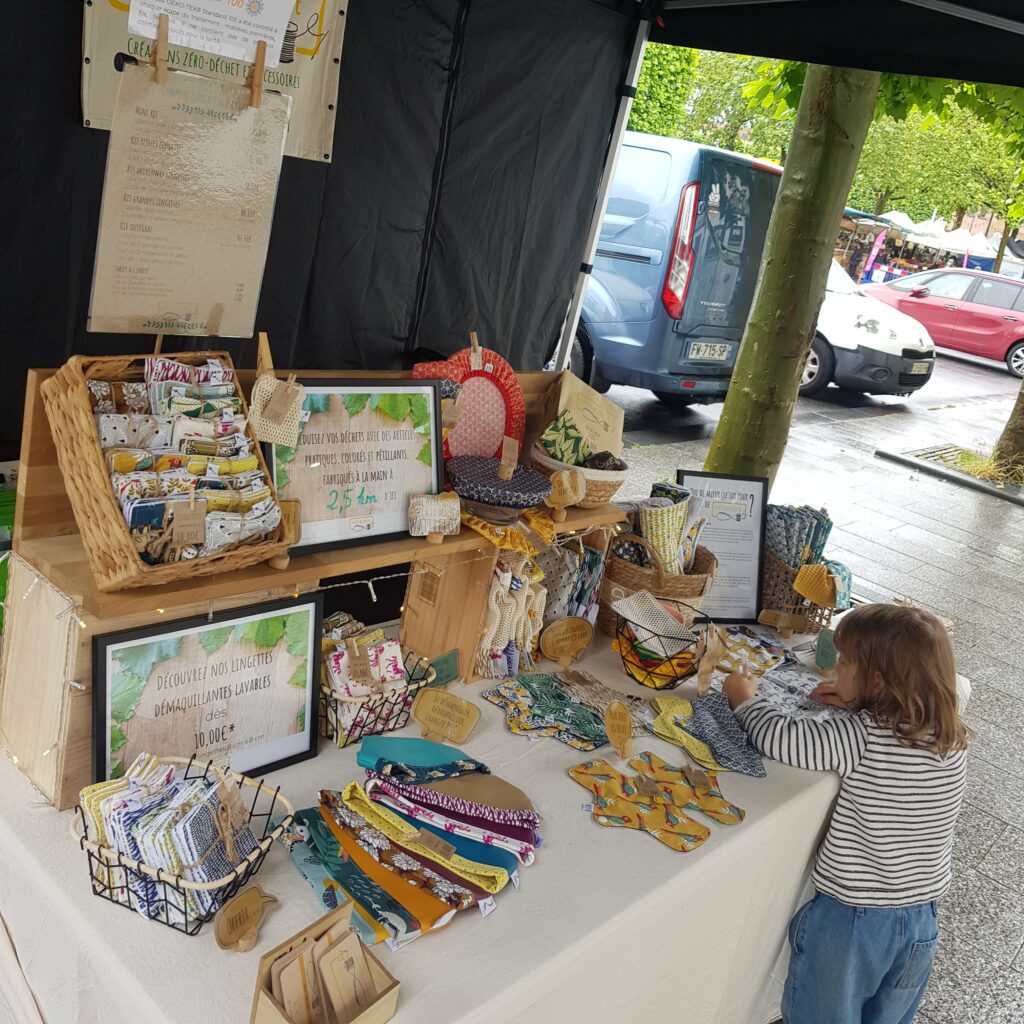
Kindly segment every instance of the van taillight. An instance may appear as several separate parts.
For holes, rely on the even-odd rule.
[[[693,182],[686,185],[682,190],[674,240],[662,292],[662,302],[670,318],[677,320],[681,317],[691,274],[694,258],[692,246],[700,182]]]

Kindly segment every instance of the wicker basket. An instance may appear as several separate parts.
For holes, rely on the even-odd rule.
[[[358,742],[366,735],[377,735],[403,728],[409,721],[413,701],[420,690],[432,686],[436,680],[436,669],[425,659],[407,649],[402,649],[407,682],[393,689],[358,697],[339,696],[322,685],[320,696],[320,709],[319,724],[321,736],[331,740],[340,748]],[[341,725],[341,712],[343,704],[356,710],[348,725]]]
[[[782,560],[765,550],[762,586],[762,608],[805,616],[808,621],[808,632],[816,633],[830,625],[833,614],[833,609],[815,604],[802,597],[793,588],[798,569],[786,565]]]
[[[595,508],[609,503],[628,475],[628,470],[618,471],[609,471],[592,469],[584,466],[574,467],[551,458],[539,444],[534,444],[530,451],[533,468],[550,478],[555,472],[566,470],[578,469],[583,473],[586,480],[585,497],[575,504],[581,508]]]
[[[93,894],[131,910],[137,910],[139,902],[135,889],[139,882],[150,881],[157,887],[161,910],[150,919],[190,935],[196,935],[205,923],[212,919],[220,906],[237,892],[259,869],[274,842],[292,822],[294,807],[279,789],[238,773],[228,772],[238,786],[249,809],[248,822],[259,842],[257,847],[241,861],[229,875],[207,882],[196,882],[156,869],[91,840],[81,808],[69,821],[69,832],[86,854]],[[212,762],[197,762],[195,758],[161,757],[159,763],[185,765],[184,779],[208,778]],[[188,892],[203,892],[212,897],[213,906],[207,913],[197,913]]]
[[[167,584],[196,576],[247,568],[286,552],[288,545],[281,526],[261,540],[255,540],[188,561],[149,565],[140,559],[110,483],[91,409],[87,380],[142,381],[146,356],[96,357],[74,356],[41,386],[41,393],[68,495],[98,589],[105,592],[140,586]],[[201,364],[213,356],[231,368],[243,415],[248,415],[248,408],[229,354],[222,352],[186,352],[168,356],[185,364]],[[261,448],[249,430],[258,464],[268,481],[274,500],[278,500]]]
[[[608,554],[601,589],[597,626],[608,636],[616,637],[618,616],[612,607],[615,602],[640,590],[647,590],[656,597],[683,602],[693,609],[688,615],[691,625],[693,617],[713,582],[718,566],[717,558],[705,547],[698,545],[695,556],[693,572],[685,574],[670,573],[665,570],[662,560],[650,543],[638,535],[626,534],[613,538]],[[640,567],[614,553],[615,546],[625,540],[644,548],[652,567]]]

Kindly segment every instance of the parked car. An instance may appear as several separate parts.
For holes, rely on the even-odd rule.
[[[869,286],[865,289],[872,296],[910,316],[925,326],[936,345],[1004,362],[1011,373],[1024,378],[1024,282],[993,273],[956,268],[947,268],[911,275],[885,284]]]
[[[720,402],[727,389],[754,292],[767,229],[781,173],[779,166],[729,152],[681,140],[628,132],[625,137],[600,234],[594,268],[584,298],[572,363],[574,371],[602,391],[614,383],[649,389],[666,402],[682,404]]]
[[[934,366],[934,344],[928,332],[919,322],[879,301],[854,284],[844,269],[833,259],[829,272],[824,299],[819,312],[816,331],[801,380],[800,395],[812,396],[821,392],[832,382],[843,388],[874,394],[909,394],[920,388],[930,379]]]

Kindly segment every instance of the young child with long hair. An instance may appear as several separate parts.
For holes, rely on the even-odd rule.
[[[938,939],[936,902],[950,887],[953,835],[965,785],[968,731],[959,716],[953,650],[946,630],[934,614],[912,607],[875,604],[856,608],[841,619],[834,635],[839,659],[834,679],[817,687],[814,697],[851,713],[823,720],[788,717],[757,695],[757,681],[744,673],[731,673],[722,688],[752,743],[766,756],[801,768],[838,771],[842,783],[826,835],[818,850],[812,878],[818,894],[796,912],[788,928],[791,956],[782,1007],[785,1024],[911,1024],[925,991]]]

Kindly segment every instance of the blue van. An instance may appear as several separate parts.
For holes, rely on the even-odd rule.
[[[724,399],[757,281],[764,242],[782,170],[777,165],[678,139],[626,132],[599,240],[593,271],[585,293],[572,361],[575,372],[603,392],[613,383],[649,389],[668,404],[706,404]]]

